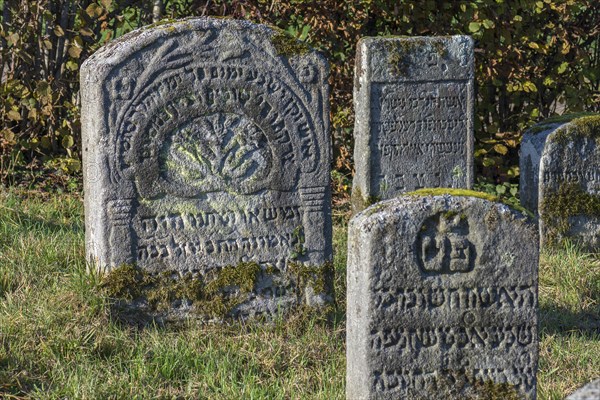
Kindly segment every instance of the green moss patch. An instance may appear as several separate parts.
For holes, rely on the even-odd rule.
[[[281,30],[277,30],[271,38],[271,42],[275,48],[278,55],[282,56],[289,57],[306,54],[310,51],[310,47],[305,43],[296,39],[285,32]]]
[[[321,293],[332,293],[330,289],[332,285],[334,273],[334,267],[332,262],[327,262],[321,265],[316,266],[299,263],[290,262],[288,266],[288,270],[292,276],[295,276],[297,287],[312,287],[313,291],[318,294]]]
[[[463,196],[480,198],[489,201],[502,203],[530,217],[534,215],[528,210],[518,204],[509,203],[505,201],[500,197],[488,193],[475,191],[466,189],[444,188],[424,188],[418,190],[406,193],[406,195],[421,196],[437,196],[442,195]]]
[[[547,193],[541,203],[540,208],[540,215],[543,221],[547,231],[546,236],[548,244],[551,246],[559,245],[562,241],[570,229],[569,218],[579,215],[584,215],[600,218],[600,196],[593,195],[584,191],[578,184],[563,182],[559,186],[557,191]]]
[[[420,196],[436,196],[443,195],[462,196],[475,197],[484,199],[492,202],[496,202],[500,201],[498,197],[487,193],[470,190],[466,189],[444,188],[424,188],[409,192],[405,195]]]
[[[359,188],[354,188],[351,198],[351,206],[354,215],[364,210],[372,205],[381,201],[381,198],[378,196],[364,196]]]
[[[583,132],[587,132],[597,130],[599,125],[600,114],[588,112],[583,112],[579,113],[574,113],[554,116],[546,119],[540,122],[528,129],[528,132],[532,134],[537,134],[546,131],[550,129],[550,125],[557,124],[573,123],[577,129],[581,129]]]
[[[131,301],[136,300],[146,300],[148,311],[155,312],[161,312],[170,309],[176,301],[188,301],[192,303],[194,313],[204,316],[223,318],[227,317],[235,307],[246,301],[249,293],[253,291],[263,269],[258,264],[251,262],[210,270],[203,279],[190,273],[183,276],[179,276],[171,271],[154,275],[132,265],[124,265],[108,273],[103,279],[101,287],[106,295],[113,298]]]
[[[557,130],[555,133],[550,136],[548,140],[561,144],[565,144],[574,139],[579,138],[586,138],[595,139],[600,145],[600,114],[581,117],[571,120],[569,124],[562,128]]]

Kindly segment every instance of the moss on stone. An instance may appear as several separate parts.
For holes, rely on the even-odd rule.
[[[304,247],[305,239],[304,231],[302,225],[296,227],[292,233],[292,235],[296,240],[296,244],[293,251],[290,255],[290,259],[294,260],[301,256],[306,255],[306,248]]]
[[[327,293],[330,286],[333,280],[334,268],[332,262],[327,262],[323,264],[314,266],[301,263],[291,262],[288,265],[288,270],[296,280],[296,284],[298,288],[305,287],[312,287],[313,291],[318,294],[321,293]]]
[[[406,195],[423,196],[432,196],[445,195],[460,196],[475,197],[494,202],[498,202],[506,205],[526,215],[531,218],[535,217],[530,211],[518,204],[509,203],[497,196],[487,193],[465,189],[445,188],[424,188],[418,190],[406,193]]]
[[[409,192],[405,195],[418,196],[435,196],[444,195],[461,196],[474,197],[484,199],[492,202],[496,202],[500,201],[498,197],[487,193],[470,190],[466,189],[446,188],[424,188]]]
[[[271,42],[275,48],[278,55],[282,56],[289,57],[306,54],[310,51],[310,47],[305,43],[298,40],[284,31],[279,29],[278,28],[271,38]]]
[[[103,278],[101,286],[108,297],[126,300],[145,300],[149,311],[161,312],[170,309],[175,301],[189,301],[193,306],[194,312],[199,315],[220,318],[226,318],[234,308],[247,300],[248,294],[252,292],[263,270],[256,262],[245,262],[234,266],[228,266],[209,271],[204,279],[189,273],[180,277],[176,272],[169,271],[155,275],[131,265],[124,265],[111,271]]]
[[[417,37],[397,36],[387,36],[387,38],[402,38],[406,40],[388,41],[384,42],[387,50],[388,58],[388,64],[393,75],[397,77],[404,76],[409,72],[411,62],[409,57],[416,49],[424,47],[432,47],[440,57],[445,57],[447,53],[447,50],[444,42],[439,40],[433,41]]]
[[[576,183],[566,182],[562,182],[556,191],[550,191],[546,193],[540,204],[540,216],[545,226],[547,243],[551,246],[560,245],[570,229],[570,225],[569,218],[579,215],[586,215],[592,217],[600,218],[600,196],[594,195],[585,191]]]
[[[548,140],[561,144],[565,144],[574,139],[579,138],[586,138],[595,139],[600,145],[600,114],[590,115],[572,119],[569,124],[559,129],[548,138]]]
[[[518,392],[514,386],[507,383],[497,383],[490,381],[486,381],[486,382],[478,384],[474,386],[474,390],[476,397],[488,400],[519,400],[523,398]]]
[[[354,215],[364,210],[372,205],[381,201],[381,198],[378,196],[370,196],[364,197],[360,189],[354,188],[351,198],[351,206]]]
[[[590,122],[591,121],[586,119],[589,117],[600,117],[600,114],[588,112],[582,112],[578,113],[574,113],[554,116],[541,121],[532,127],[527,130],[528,133],[535,135],[553,128],[551,125],[564,124],[570,122],[576,123],[576,126]],[[577,121],[581,119],[584,121]]]
[[[205,290],[206,294],[210,296],[218,294],[222,289],[233,288],[237,290],[242,294],[246,294],[252,291],[262,270],[258,264],[253,262],[245,262],[239,264],[236,266],[226,266],[220,269],[216,275],[216,277],[207,284]]]

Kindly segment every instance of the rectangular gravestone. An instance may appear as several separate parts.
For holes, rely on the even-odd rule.
[[[212,293],[229,305],[228,315],[248,316],[285,310],[301,302],[318,305],[331,300],[330,260],[332,256],[329,169],[331,157],[328,94],[328,70],[325,58],[284,33],[245,21],[199,18],[139,29],[105,46],[86,61],[81,70],[86,239],[87,257],[106,272],[128,264],[150,276],[192,277],[207,289],[199,297]],[[203,310],[188,302],[186,306],[201,314]],[[240,282],[242,274],[252,281]]]
[[[356,172],[353,183],[353,206],[356,213],[375,201],[392,198],[401,193],[425,187],[471,188],[473,184],[474,60],[472,39],[467,36],[446,37],[410,37],[362,38],[358,44],[355,71],[354,99],[355,113],[355,147],[354,156]]]
[[[584,116],[567,116],[557,119],[550,119],[535,126],[525,134],[522,142],[520,159],[521,171],[521,201],[524,206],[539,213],[540,225],[540,235],[542,246],[558,244],[566,239],[576,242],[588,251],[595,252],[600,251],[600,115],[588,115]]]
[[[470,197],[446,195],[428,196],[416,192],[370,206],[351,220],[349,230],[347,317],[347,399],[427,399],[518,398],[535,399],[538,352],[537,319],[538,236],[535,224],[505,205],[484,200],[485,195],[469,191]]]

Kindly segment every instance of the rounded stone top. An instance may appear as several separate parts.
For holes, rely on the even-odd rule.
[[[116,64],[126,57],[156,41],[178,36],[187,33],[214,30],[226,30],[250,36],[258,39],[264,50],[276,57],[288,58],[310,54],[320,59],[319,61],[326,66],[327,62],[325,57],[304,42],[298,40],[280,28],[253,23],[245,20],[237,20],[229,18],[201,17],[190,17],[185,19],[175,20],[165,20],[136,29],[106,44],[83,62],[82,69],[91,70],[103,65],[112,65]],[[201,47],[205,38],[201,36],[186,39],[196,42],[190,45]]]
[[[532,215],[522,207],[516,207],[502,203],[497,196],[481,192],[465,189],[443,188],[425,188],[406,193],[393,199],[382,201],[372,205],[366,209],[354,216],[351,221],[362,221],[372,218],[378,219],[391,217],[393,215],[403,214],[402,210],[417,209],[436,209],[450,211],[450,212],[464,210],[476,205],[477,208],[488,209],[495,207],[497,211],[503,214],[512,214],[514,219],[521,219],[530,223]]]
[[[562,115],[551,117],[536,124],[526,131],[524,135],[530,135],[537,136],[544,132],[544,136],[552,134],[549,138],[552,141],[556,141],[560,142],[569,137],[600,137],[600,114],[596,113],[582,112]]]

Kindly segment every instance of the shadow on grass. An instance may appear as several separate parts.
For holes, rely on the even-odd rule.
[[[595,310],[595,312],[585,311],[574,312],[566,308],[551,303],[540,307],[540,331],[547,334],[560,335],[569,335],[575,333],[591,338],[600,336],[600,309]]]

